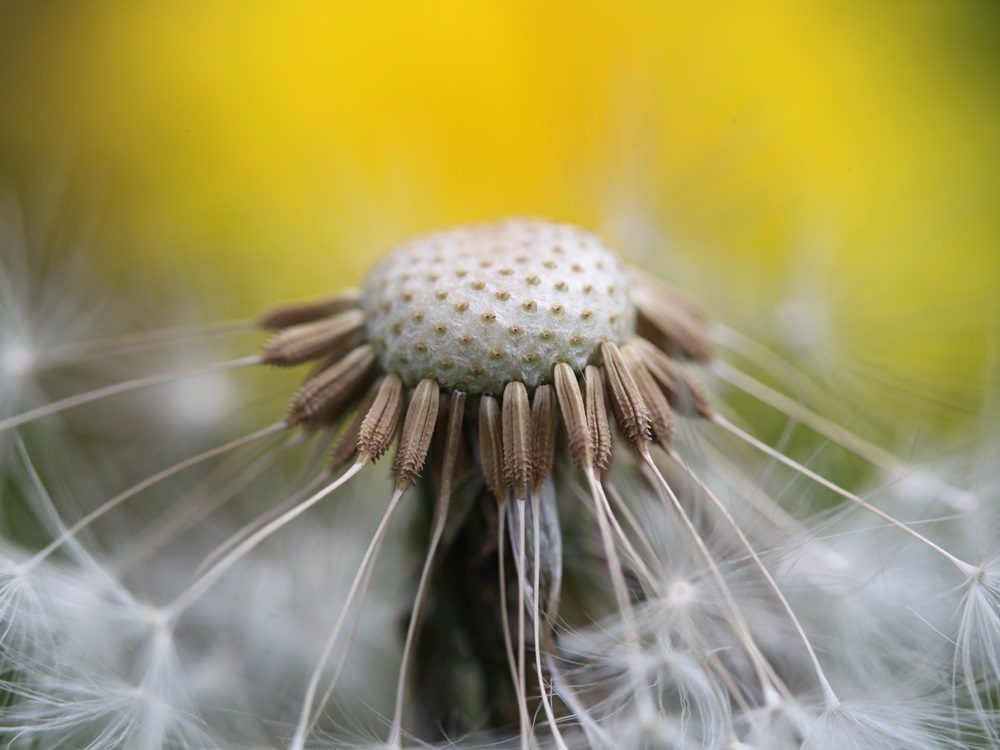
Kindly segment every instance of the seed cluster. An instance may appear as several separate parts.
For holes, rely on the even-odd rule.
[[[513,220],[436,232],[402,245],[380,263],[366,281],[362,297],[368,337],[384,371],[397,373],[408,387],[432,377],[446,390],[501,394],[506,383],[516,379],[530,388],[551,380],[553,362],[567,362],[577,373],[599,358],[602,341],[624,342],[634,333],[635,314],[624,269],[619,259],[594,236],[575,227],[533,220]]]

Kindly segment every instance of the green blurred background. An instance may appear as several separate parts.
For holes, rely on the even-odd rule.
[[[274,300],[309,297],[356,282],[391,242],[440,226],[523,213],[576,222],[601,232],[627,257],[690,290],[715,316],[793,353],[803,368],[882,413],[964,429],[977,422],[994,387],[990,365],[998,336],[1000,277],[1000,3],[986,1],[693,3],[637,2],[158,2],[0,2],[0,178],[20,196],[27,212],[53,190],[96,217],[88,252],[112,292],[137,280],[179,279],[197,289],[199,315],[245,315]],[[58,228],[62,208],[43,218]]]

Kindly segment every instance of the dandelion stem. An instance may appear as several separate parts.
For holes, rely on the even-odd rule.
[[[783,454],[740,428],[721,415],[716,415],[713,419],[714,423],[760,451],[784,464],[790,468],[846,499],[856,504],[912,537],[922,544],[935,551],[949,561],[965,575],[969,577],[977,575],[979,568],[960,559],[947,551],[939,545],[896,518]]]
[[[4,431],[35,420],[95,401],[128,392],[179,380],[253,366],[262,363],[258,354],[213,364],[178,370],[144,377],[107,386],[52,402],[0,421],[0,432]]]

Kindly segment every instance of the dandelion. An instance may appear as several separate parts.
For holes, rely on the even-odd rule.
[[[5,540],[0,568],[0,654],[8,699],[0,724],[12,747],[385,747],[495,744],[523,748],[959,748],[996,743],[1000,622],[996,549],[970,561],[948,547],[949,520],[909,516],[915,504],[894,502],[891,490],[855,493],[764,441],[700,384],[696,371],[716,376],[857,455],[894,482],[914,474],[905,462],[766,385],[715,353],[717,346],[775,364],[773,355],[734,331],[716,327],[681,294],[622,262],[600,239],[580,229],[539,220],[511,220],[442,231],[402,244],[375,267],[362,289],[266,311],[253,325],[275,333],[262,352],[113,383],[0,418],[0,430],[11,432],[70,409],[209,375],[258,367],[311,367],[282,418],[161,468],[86,511],[66,518],[22,445],[23,492],[49,539],[33,549]],[[124,552],[93,542],[92,530],[193,469],[216,462],[202,489],[178,501],[175,514],[148,521]],[[834,497],[818,515],[787,511],[742,453]],[[245,332],[247,324],[224,324],[80,345],[110,355]],[[930,476],[922,482],[946,512],[966,521],[985,511],[975,495]],[[392,490],[378,494],[371,466],[392,450]],[[221,511],[253,487],[243,513]],[[407,541],[425,521],[420,554]],[[300,461],[292,473],[275,470],[293,457]]]

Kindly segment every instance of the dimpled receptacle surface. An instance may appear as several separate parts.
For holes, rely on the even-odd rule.
[[[623,342],[634,332],[635,316],[622,263],[597,237],[574,227],[537,220],[514,220],[462,227],[426,235],[399,246],[375,268],[364,284],[363,303],[369,340],[374,346],[385,371],[397,373],[408,386],[432,377],[446,390],[499,394],[509,380],[521,380],[530,388],[551,380],[554,364],[565,361],[577,371],[598,358],[601,341]]]

